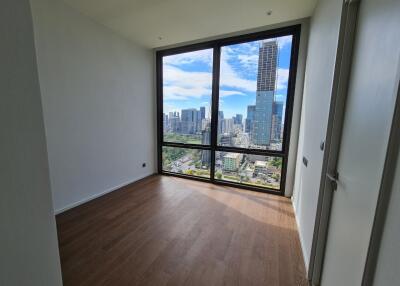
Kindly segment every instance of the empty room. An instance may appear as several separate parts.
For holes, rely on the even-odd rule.
[[[0,286],[241,285],[292,286],[375,286],[398,285],[400,228],[398,223],[400,200],[400,1],[396,0],[102,0],[2,0],[0,13]]]

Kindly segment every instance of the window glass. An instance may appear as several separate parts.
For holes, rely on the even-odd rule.
[[[232,182],[261,187],[266,187],[274,189],[279,189],[280,187],[282,164],[282,160],[280,157],[264,156],[260,155],[246,154],[227,152],[216,152],[215,178],[218,180],[228,181]]]
[[[213,49],[202,50],[172,55],[163,57],[163,136],[164,142],[169,142],[208,145],[210,144],[212,78],[212,69]]]
[[[166,171],[181,174],[210,178],[210,162],[211,152],[208,150],[194,149],[171,147],[167,147],[165,145],[162,149],[162,165],[163,171]]]
[[[292,36],[286,36],[271,39],[255,41],[221,47],[219,103],[218,122],[218,145],[253,149],[282,150],[285,111],[288,88],[288,81],[291,52]]]

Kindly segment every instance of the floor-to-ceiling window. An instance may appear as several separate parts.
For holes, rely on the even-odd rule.
[[[157,53],[158,134],[159,156],[159,173],[208,180],[218,183],[244,187],[256,190],[283,193],[284,188],[289,142],[291,117],[300,29],[299,25],[291,27],[159,51]]]

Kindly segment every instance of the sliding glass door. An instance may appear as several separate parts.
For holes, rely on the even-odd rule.
[[[300,26],[293,26],[281,29],[160,51],[157,54],[158,141],[159,153],[159,172],[163,174],[174,175],[211,181],[217,183],[249,188],[253,190],[275,192],[283,194],[284,188],[290,132],[290,126],[295,79]]]

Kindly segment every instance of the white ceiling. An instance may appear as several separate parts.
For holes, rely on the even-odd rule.
[[[143,46],[152,48],[185,42],[264,26],[311,16],[317,0],[63,0],[73,7],[94,20],[110,28],[119,34]],[[272,10],[272,14],[268,16],[267,11]]]

